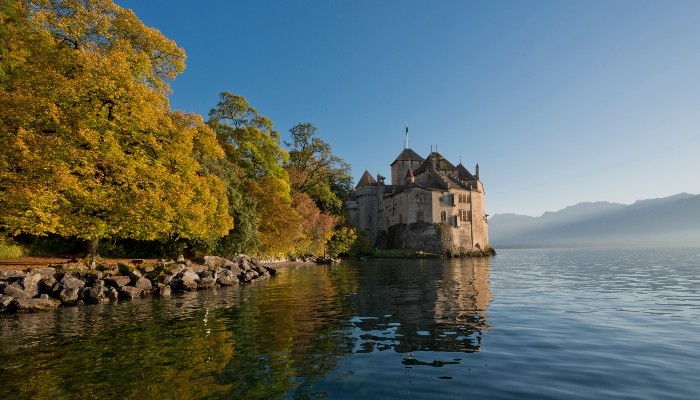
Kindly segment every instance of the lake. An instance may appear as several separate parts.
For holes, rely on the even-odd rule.
[[[276,278],[251,285],[111,304],[66,308],[51,313],[0,316],[0,399],[146,399],[151,398],[320,399],[486,398],[491,399],[695,399],[700,392],[700,248],[624,249],[556,249],[501,250],[496,258],[484,259],[355,261],[332,266],[301,266],[282,269]]]

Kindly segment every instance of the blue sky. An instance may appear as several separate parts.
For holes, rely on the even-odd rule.
[[[433,147],[454,163],[462,162],[473,172],[477,161],[486,190],[488,214],[511,212],[536,216],[584,201],[607,201],[630,203],[638,199],[663,197],[681,192],[700,193],[700,1],[694,1],[394,1],[267,1],[115,0],[120,6],[132,9],[144,23],[158,29],[186,50],[187,70],[172,83],[171,107],[205,115],[217,102],[219,92],[230,91],[244,96],[260,113],[272,119],[284,139],[297,122],[312,122],[337,154],[351,164],[356,180],[366,169],[389,177],[389,165],[404,147],[405,123],[409,125],[410,147],[425,157]]]

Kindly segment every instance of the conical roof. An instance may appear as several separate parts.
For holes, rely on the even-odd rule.
[[[365,170],[365,171],[358,182],[356,186],[356,188],[358,188],[368,186],[377,186],[377,182],[367,170]]]

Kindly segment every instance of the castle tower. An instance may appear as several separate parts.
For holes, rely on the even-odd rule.
[[[357,223],[359,228],[367,232],[371,243],[375,243],[377,236],[377,226],[378,196],[379,186],[377,182],[368,171],[365,171],[355,188],[355,193],[357,205]]]
[[[413,170],[420,166],[424,159],[414,151],[409,148],[405,148],[394,161],[391,165],[391,185],[403,185],[408,169]]]
[[[410,186],[414,184],[415,182],[415,178],[412,172],[412,169],[409,167],[405,177],[405,184],[406,186]]]

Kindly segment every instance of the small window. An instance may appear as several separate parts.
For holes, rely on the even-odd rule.
[[[441,214],[441,222],[446,222],[447,220],[446,212],[444,211],[442,211]]]
[[[460,210],[459,213],[459,218],[461,222],[469,222],[469,214],[467,210]]]

